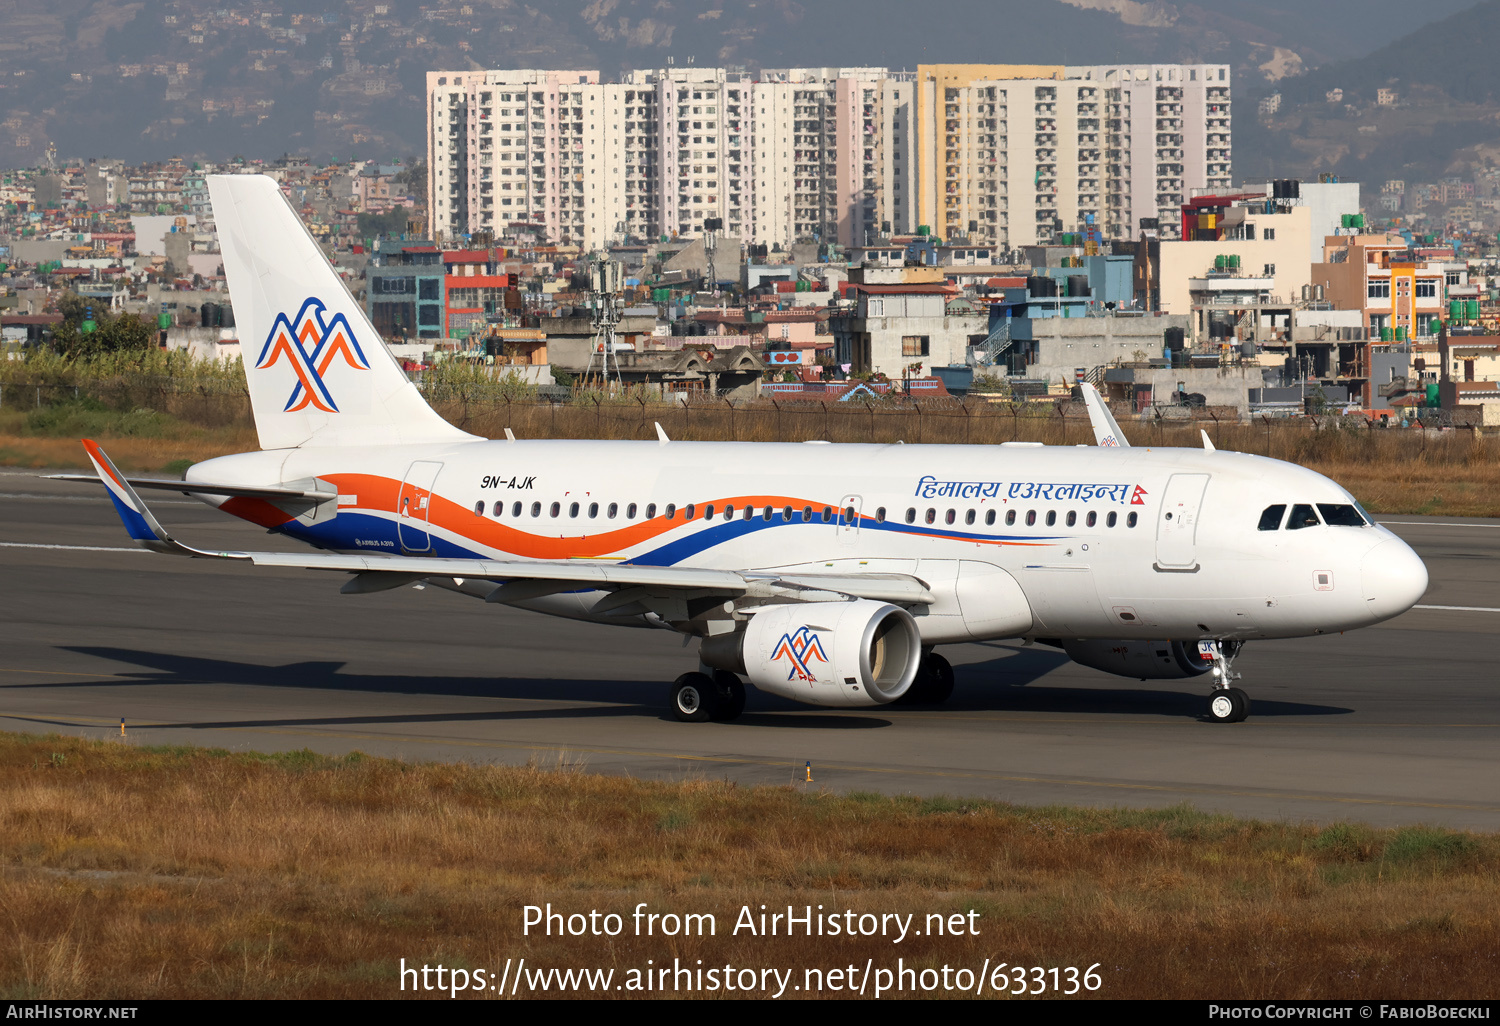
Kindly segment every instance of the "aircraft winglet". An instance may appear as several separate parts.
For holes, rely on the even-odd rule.
[[[1106,447],[1129,447],[1129,443],[1102,399],[1095,386],[1083,382],[1079,387],[1085,401],[1098,446]]]
[[[163,527],[104,451],[95,441],[86,439],[82,443],[108,494],[132,539],[143,548],[171,554],[217,558],[248,558],[241,553],[215,553],[198,550],[176,541]]]

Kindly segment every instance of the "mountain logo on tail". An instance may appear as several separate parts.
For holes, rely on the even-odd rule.
[[[773,663],[784,658],[789,659],[791,664],[788,680],[796,679],[809,682],[816,682],[817,676],[811,668],[812,661],[829,663],[819,638],[810,628],[803,626],[794,633],[785,633],[776,646],[771,657]]]
[[[297,379],[283,412],[297,412],[311,407],[329,413],[340,412],[324,376],[338,359],[355,371],[368,371],[370,366],[345,316],[341,313],[325,320],[325,305],[317,298],[307,298],[293,318],[282,312],[277,315],[254,367],[258,370],[270,369],[285,359],[290,365]]]

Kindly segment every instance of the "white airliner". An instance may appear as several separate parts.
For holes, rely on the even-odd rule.
[[[699,640],[699,666],[672,684],[669,704],[681,720],[733,719],[745,705],[743,678],[764,691],[820,706],[874,706],[896,701],[941,702],[951,693],[954,673],[936,646],[999,638],[1047,643],[1085,666],[1139,680],[1203,677],[1212,687],[1206,718],[1227,723],[1244,719],[1250,707],[1229,666],[1245,641],[1335,633],[1376,623],[1408,610],[1427,588],[1427,569],[1408,545],[1369,518],[1345,489],[1310,470],[1258,456],[1205,449],[1132,448],[1089,388],[1100,447],[723,443],[652,441],[485,440],[452,427],[424,402],[269,177],[222,175],[208,179],[262,450],[199,462],[179,481],[126,479],[92,441],[84,444],[131,534],[142,546],[173,554],[348,573],[342,592],[356,595],[424,582],[488,601],[599,623],[668,630]],[[143,488],[183,492],[311,548],[284,552],[208,552],[183,545],[165,531],[136,493]]]

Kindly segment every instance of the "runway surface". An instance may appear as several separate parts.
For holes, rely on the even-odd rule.
[[[1424,606],[1384,625],[1343,636],[1251,644],[1235,665],[1253,701],[1252,719],[1239,725],[1204,722],[1206,686],[1193,681],[1137,682],[1077,667],[1052,650],[1007,643],[945,647],[958,672],[954,698],[941,709],[820,710],[751,692],[745,716],[733,724],[679,724],[666,710],[667,682],[697,663],[669,633],[598,627],[485,604],[433,588],[351,597],[338,595],[344,576],[156,556],[131,546],[101,488],[46,481],[32,472],[0,472],[0,729],[116,738],[124,716],[128,743],[365,752],[411,759],[583,764],[589,771],[671,778],[702,776],[762,785],[800,782],[810,760],[816,788],[975,795],[1028,804],[1192,805],[1209,810],[1288,821],[1362,820],[1384,825],[1419,823],[1500,830],[1500,699],[1496,691],[1500,593],[1500,521],[1384,516],[1422,555],[1433,579]],[[189,542],[215,548],[286,548],[290,543],[180,497],[156,503],[163,520]]]

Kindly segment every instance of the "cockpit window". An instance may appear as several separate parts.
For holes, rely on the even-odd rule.
[[[1321,523],[1312,505],[1308,504],[1294,504],[1286,526],[1286,530],[1296,530],[1309,527],[1316,527]]]
[[[1258,527],[1258,531],[1275,531],[1279,529],[1287,507],[1286,504],[1278,504],[1269,506],[1262,512]]]
[[[1342,504],[1318,503],[1318,509],[1325,523],[1331,526],[1346,526],[1359,527],[1368,526],[1368,522],[1359,508],[1352,504]]]

